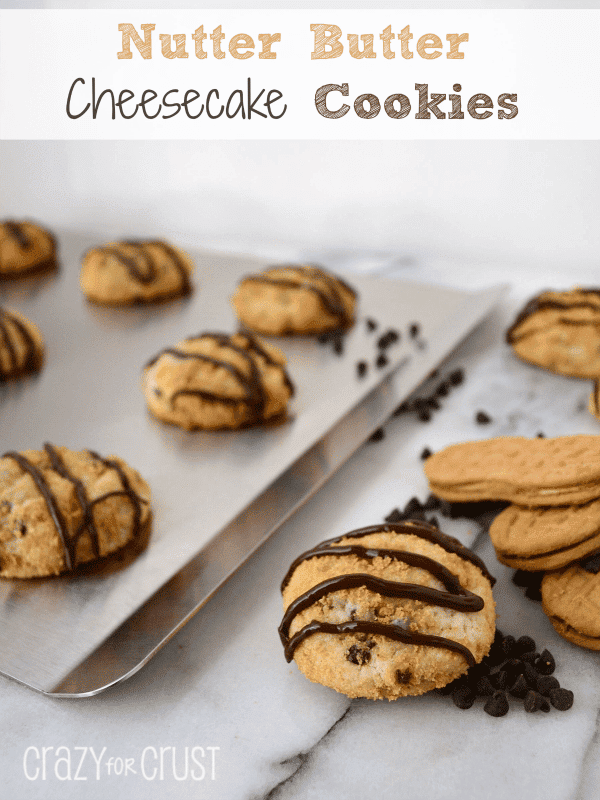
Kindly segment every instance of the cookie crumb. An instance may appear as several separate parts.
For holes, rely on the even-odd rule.
[[[372,319],[372,318],[368,318],[365,320],[367,331],[370,332],[376,330],[378,326],[378,322]]]
[[[412,323],[409,328],[409,334],[412,339],[414,339],[419,335],[420,331],[420,325],[417,323]]]
[[[395,329],[390,329],[380,337],[377,343],[377,347],[381,350],[385,350],[386,349],[393,344],[399,341],[400,335]]]

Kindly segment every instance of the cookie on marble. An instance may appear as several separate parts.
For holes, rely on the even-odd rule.
[[[495,635],[495,606],[492,594],[493,580],[482,561],[458,541],[421,520],[394,524],[386,523],[357,530],[329,540],[302,554],[293,562],[282,584],[284,616],[279,629],[287,660],[294,659],[306,677],[349,696],[379,699],[421,694],[451,682],[488,654]]]
[[[529,571],[543,571],[557,569],[582,558],[600,549],[600,500],[595,500],[583,505],[577,506],[526,508],[512,505],[502,511],[494,520],[489,530],[489,534],[495,549],[498,560],[514,569]]]
[[[138,241],[132,240],[111,243],[91,249],[84,255],[80,277],[81,288],[89,300],[97,304],[121,306],[160,302],[186,295],[191,291],[190,277],[194,266],[189,256],[182,250],[161,240]]]
[[[21,377],[39,371],[42,367],[44,355],[44,346],[43,339],[37,327],[28,319],[14,310],[0,308],[0,382],[7,380]]]
[[[271,345],[259,341],[250,334],[246,332],[230,335],[215,333],[205,333],[182,340],[174,347],[167,348],[155,356],[144,368],[143,388],[149,410],[157,418],[189,430],[200,429],[211,430],[240,428],[264,423],[285,414],[288,402],[294,393],[294,387],[285,370],[285,358],[279,350]]]
[[[507,332],[506,339],[518,356],[525,361],[559,374],[581,378],[594,378],[600,375],[600,289],[589,289],[575,288],[569,291],[546,291],[529,301]]]
[[[575,435],[551,438],[502,437],[452,445],[437,452],[426,460],[424,467],[432,492],[443,499],[453,502],[475,502],[485,500],[503,500],[526,507],[543,506],[579,505],[600,498],[600,435]]]
[[[46,443],[43,450],[10,451],[0,458],[0,578],[28,578],[49,576],[75,570],[79,565],[111,554],[147,532],[150,516],[150,489],[137,472],[116,456],[105,458],[91,451],[74,451]]]
[[[562,637],[579,646],[593,650],[600,650],[600,578],[599,563],[588,570],[578,563],[574,563],[558,571],[548,572],[544,577],[541,584],[542,606],[555,629]]]
[[[334,330],[345,330],[353,325],[357,293],[341,278],[315,266],[309,265],[296,266],[282,265],[242,278],[232,299],[236,314],[244,326],[256,332],[268,335],[291,335],[316,334]]]
[[[0,280],[17,278],[31,274],[49,271],[57,267],[57,247],[55,238],[50,232],[41,226],[31,221],[21,221],[7,220],[0,223]]]

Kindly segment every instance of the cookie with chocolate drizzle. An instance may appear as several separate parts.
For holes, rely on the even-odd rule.
[[[530,300],[520,312],[506,334],[506,340],[521,359],[556,373],[579,378],[596,378],[600,373],[600,288],[575,288],[568,291],[546,291]]]
[[[16,311],[0,308],[0,382],[24,376],[39,371],[43,363],[44,351],[43,339],[37,327],[28,319]]]
[[[232,334],[205,333],[182,340],[174,347],[168,347],[159,353],[146,364],[143,377],[143,388],[149,409],[157,418],[189,430],[200,429],[212,430],[237,428],[260,424],[283,415],[295,389],[285,370],[285,357],[276,347],[259,341],[248,332]]]
[[[126,240],[91,249],[84,255],[80,277],[80,285],[89,300],[98,304],[119,306],[161,302],[189,294],[191,290],[190,276],[195,266],[189,256],[180,249],[161,240]]]
[[[232,299],[232,303],[239,319],[245,327],[262,334],[277,335],[316,334],[334,330],[345,330],[353,325],[357,295],[354,289],[339,277],[313,265],[283,265],[270,268],[261,273],[245,276],[240,282]]]
[[[0,223],[0,280],[17,278],[36,273],[49,271],[57,268],[57,247],[55,237],[47,230],[36,223],[29,221],[6,220]]]
[[[78,452],[46,443],[43,450],[9,451],[0,458],[0,578],[28,578],[48,576],[73,571],[81,564],[106,556],[147,533],[150,517],[150,488],[137,472],[116,456],[105,458],[92,451]]]
[[[481,560],[460,542],[421,520],[399,523],[386,523],[356,530],[324,542],[299,556],[292,564],[281,585],[285,611],[279,630],[287,661],[294,659],[307,678],[353,697],[379,699],[421,694],[448,684],[488,654],[495,634],[495,604],[491,593],[494,580]]]

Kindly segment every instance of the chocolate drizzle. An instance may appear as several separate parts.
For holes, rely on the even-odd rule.
[[[13,451],[5,453],[3,457],[12,459],[26,472],[31,476],[45,501],[62,543],[66,569],[72,571],[76,564],[76,551],[79,540],[83,533],[87,531],[94,556],[100,556],[99,537],[94,518],[93,509],[95,505],[113,496],[127,496],[131,502],[134,514],[132,534],[134,538],[141,532],[141,499],[133,489],[128,478],[120,464],[112,460],[103,458],[93,451],[87,451],[92,458],[100,462],[106,467],[117,472],[123,488],[108,492],[92,500],[88,498],[86,489],[82,481],[69,471],[56,448],[46,442],[44,449],[50,461],[52,469],[73,485],[84,518],[72,537],[69,532],[69,528],[55,496],[44,476],[43,472],[23,455]]]
[[[312,265],[302,266],[282,265],[270,269],[279,269],[295,273],[301,278],[297,281],[290,278],[279,277],[272,277],[266,273],[245,276],[241,282],[248,282],[268,284],[287,288],[308,290],[317,296],[326,311],[339,320],[339,329],[348,328],[353,322],[352,313],[347,310],[338,287],[341,286],[354,297],[356,297],[356,291],[340,278]],[[325,284],[325,290],[320,286],[318,282]]]
[[[235,344],[230,336],[216,333],[206,333],[186,339],[191,342],[206,338],[213,340],[221,347],[231,350],[243,358],[249,368],[247,373],[226,360],[203,354],[184,351],[173,348],[166,348],[156,355],[145,365],[146,369],[153,366],[162,355],[169,355],[175,358],[197,360],[227,370],[242,387],[244,394],[240,397],[218,394],[202,389],[180,389],[171,395],[171,407],[178,396],[196,396],[211,402],[219,402],[229,405],[246,404],[251,410],[254,418],[258,421],[262,418],[267,397],[260,372],[255,362],[253,353],[263,358],[268,364],[280,367],[283,373],[285,384],[293,395],[294,387],[284,368],[280,365],[263,349],[252,335],[245,332],[241,334],[248,343],[247,349]]]
[[[26,265],[19,267],[12,262],[12,269],[8,269],[8,264],[4,264],[5,268],[0,270],[0,280],[24,277],[29,275],[54,269],[58,266],[56,255],[57,246],[55,238],[50,232],[37,226],[33,234],[27,232],[25,224],[11,220],[0,223],[0,230],[4,230],[10,239],[16,244],[20,251],[25,251]],[[30,259],[35,256],[35,245],[38,234],[46,238],[50,246],[50,252],[47,256],[28,264]]]
[[[137,240],[126,240],[121,244],[98,248],[96,252],[115,258],[127,271],[134,280],[147,287],[158,278],[158,264],[148,246],[160,249],[167,257],[169,261],[178,273],[181,281],[178,294],[188,294],[191,289],[188,272],[184,261],[175,248],[165,242],[158,240],[141,241]],[[134,256],[129,255],[123,248],[123,244],[134,249]]]
[[[444,585],[445,591],[421,585],[386,580],[364,573],[345,574],[323,581],[295,599],[287,608],[279,628],[279,632],[287,661],[291,661],[295,650],[300,643],[316,632],[336,634],[354,633],[379,634],[405,643],[441,647],[460,653],[471,667],[476,663],[473,655],[464,645],[442,637],[428,635],[406,629],[395,623],[386,624],[368,621],[350,621],[339,624],[314,621],[305,626],[290,638],[289,629],[295,616],[330,593],[364,586],[369,590],[384,596],[405,598],[466,612],[477,612],[485,606],[482,598],[463,588],[455,575],[434,559],[408,551],[345,544],[340,546],[334,546],[342,540],[389,532],[415,535],[440,546],[477,566],[493,585],[494,580],[481,560],[457,540],[442,533],[435,528],[419,521],[418,523],[405,523],[377,525],[357,530],[326,541],[296,558],[282,582],[282,592],[288,584],[295,569],[304,561],[314,558],[351,555],[361,559],[390,558],[427,571]]]
[[[26,326],[15,316],[0,308],[0,347],[5,346],[8,356],[8,364],[6,368],[2,368],[2,364],[0,360],[0,381],[4,380],[13,375],[20,374],[25,374],[36,371],[40,365],[40,358],[35,341]],[[25,353],[21,366],[18,352],[10,328],[11,324],[17,330],[25,347]]]
[[[600,289],[577,289],[578,293],[596,296],[598,302],[594,303],[581,300],[575,302],[563,301],[557,299],[544,298],[546,291],[531,299],[518,314],[515,320],[506,333],[506,340],[508,344],[514,344],[523,337],[517,335],[517,329],[527,318],[540,311],[548,309],[563,311],[579,308],[589,308],[600,314]],[[561,324],[581,325],[600,324],[600,317],[596,323],[589,320],[570,320],[566,318],[561,318]]]

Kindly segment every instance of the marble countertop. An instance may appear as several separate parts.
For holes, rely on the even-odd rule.
[[[527,600],[510,579],[512,571],[497,562],[486,534],[467,521],[444,521],[443,529],[476,549],[499,580],[494,590],[501,630],[516,636],[528,634],[554,654],[560,683],[576,693],[571,711],[530,715],[516,702],[504,719],[486,716],[479,702],[467,712],[456,708],[449,697],[430,695],[391,702],[354,701],[307,680],[284,659],[277,632],[282,610],[278,584],[292,558],[315,543],[358,526],[378,522],[393,508],[428,493],[419,455],[425,446],[434,451],[454,441],[500,435],[600,433],[598,422],[586,411],[590,383],[553,375],[519,362],[503,343],[502,332],[522,300],[542,288],[598,283],[592,274],[540,274],[521,266],[432,263],[395,264],[393,275],[476,288],[502,280],[516,284],[504,304],[457,350],[442,372],[464,367],[467,381],[454,390],[428,424],[409,413],[388,421],[383,441],[365,444],[335,477],[279,530],[169,644],[137,675],[99,696],[83,700],[52,700],[6,679],[0,679],[1,796],[9,798],[215,798],[219,800],[360,799],[367,797],[439,800],[510,797],[518,800],[593,800],[600,794],[600,660],[597,654],[577,648],[558,637],[538,604]],[[487,411],[493,421],[483,428],[474,421],[477,410]]]

